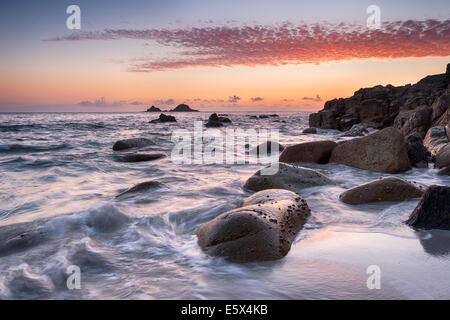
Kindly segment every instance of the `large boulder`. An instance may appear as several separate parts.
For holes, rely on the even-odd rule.
[[[430,128],[427,133],[424,140],[424,144],[425,146],[431,154],[432,158],[433,157],[440,152],[439,151],[449,142],[449,140],[447,136],[446,130],[444,126],[437,126]]]
[[[414,132],[420,133],[421,137],[424,137],[431,123],[431,117],[432,111],[431,107],[424,105],[417,108],[413,110],[404,110],[399,113],[394,122],[394,127],[399,129],[402,134],[406,136]]]
[[[283,163],[278,163],[279,167],[278,172],[272,175],[265,175],[261,174],[261,170],[258,171],[246,181],[244,188],[254,191],[259,191],[267,189],[284,189],[297,192],[305,188],[330,184],[334,183],[332,180],[315,170],[307,168],[295,166]]]
[[[295,145],[287,147],[281,154],[279,158],[280,162],[290,163],[297,162],[308,162],[315,163],[324,164],[328,162],[330,158],[332,150],[337,146],[337,143],[333,141],[316,141],[312,142],[308,142]]]
[[[242,207],[224,213],[200,227],[197,232],[198,242],[203,251],[212,256],[220,256],[232,261],[241,262],[280,260],[288,253],[297,234],[302,228],[310,214],[310,210],[305,200],[295,193],[285,190],[272,189],[259,192],[244,200]]]
[[[357,138],[340,143],[333,149],[330,162],[338,163],[362,169],[387,173],[396,173],[405,171],[411,168],[403,136],[398,130],[391,127],[389,127],[380,131],[361,138]]]
[[[354,205],[374,202],[389,201],[396,201],[394,202],[402,201],[413,198],[418,198],[422,196],[425,188],[421,185],[395,177],[389,177],[385,178],[379,179],[350,189],[342,193],[339,198],[345,203]]]
[[[115,151],[128,149],[133,148],[140,148],[156,144],[152,141],[152,140],[144,138],[132,138],[130,139],[120,140],[114,143],[113,148]]]
[[[450,187],[444,186],[438,186],[434,185],[429,187],[426,191],[415,209],[410,216],[406,223],[416,228],[431,229],[437,229],[450,230]]]
[[[435,165],[437,168],[441,168],[450,167],[450,143],[447,143],[444,147],[440,149],[440,150],[436,155],[434,161],[435,159]]]
[[[421,136],[417,131],[407,137],[406,142],[406,146],[409,159],[412,166],[419,168],[428,168],[428,163],[429,153],[423,144],[423,141]]]

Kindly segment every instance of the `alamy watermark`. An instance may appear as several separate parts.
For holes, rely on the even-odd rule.
[[[67,274],[69,274],[69,275],[66,281],[67,288],[70,290],[80,290],[81,288],[81,270],[79,266],[75,265],[72,265],[67,268]]]
[[[69,30],[75,30],[73,29],[80,30],[81,28],[81,10],[79,6],[77,5],[71,5],[67,7],[66,12],[66,13],[70,15],[67,19],[66,21],[66,25]]]
[[[369,15],[366,22],[367,28],[375,30],[380,29],[381,29],[381,10],[379,6],[375,5],[371,5],[367,7],[366,12]]]
[[[377,265],[371,265],[366,269],[366,273],[371,276],[369,276],[366,282],[367,288],[370,290],[377,289],[381,289],[381,270],[379,266]]]

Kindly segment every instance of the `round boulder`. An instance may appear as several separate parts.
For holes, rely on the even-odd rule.
[[[127,154],[121,157],[120,156],[120,161],[127,162],[140,162],[151,161],[166,157],[166,155],[162,153],[150,153],[148,154]]]
[[[402,201],[413,198],[418,198],[422,196],[425,188],[421,185],[395,177],[388,177],[369,182],[369,183],[352,188],[342,193],[339,198],[345,203],[354,205],[368,203],[386,201],[396,201],[394,202]]]
[[[410,163],[406,149],[404,137],[398,130],[392,127],[389,127],[377,132],[361,138],[357,138],[339,143],[333,150],[331,155],[330,162],[338,163],[366,170],[388,173],[396,173],[405,171],[410,169]]]
[[[302,228],[310,214],[310,210],[305,200],[295,193],[285,190],[272,189],[259,192],[245,199],[242,207],[224,213],[200,227],[197,232],[198,242],[203,251],[212,256],[219,256],[236,262],[267,261],[281,259],[288,253],[297,234]]]
[[[337,145],[337,143],[333,141],[315,141],[313,142],[308,142],[295,145],[287,147],[282,153],[279,158],[280,162],[290,163],[297,162],[306,162],[324,164],[328,162],[330,158],[332,151]]]
[[[266,175],[262,174],[261,170],[258,171],[246,181],[244,188],[254,191],[259,191],[269,189],[284,189],[297,192],[305,188],[330,184],[333,184],[333,181],[321,173],[315,170],[307,168],[295,166],[283,163],[278,163],[279,167],[277,173],[270,175]]]

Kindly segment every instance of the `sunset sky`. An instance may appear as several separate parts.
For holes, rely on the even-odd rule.
[[[402,85],[416,82],[426,75],[443,73],[450,57],[450,4],[448,0],[408,1],[321,1],[279,0],[175,1],[166,0],[144,1],[40,1],[2,0],[0,6],[0,111],[141,111],[152,105],[169,109],[182,102],[201,110],[316,110],[322,108],[325,100],[352,95],[357,89],[382,84]],[[68,30],[66,26],[66,7],[76,3],[81,9],[81,30]],[[381,8],[381,30],[369,30],[366,25],[368,6],[374,4]]]

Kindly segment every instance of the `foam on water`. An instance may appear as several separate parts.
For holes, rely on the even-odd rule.
[[[115,140],[136,137],[150,138],[157,143],[144,151],[171,153],[173,145],[169,138],[174,128],[192,128],[194,120],[206,120],[210,115],[205,113],[176,114],[177,124],[147,124],[158,115],[145,113],[103,114],[0,114],[0,132],[8,132],[0,137],[0,204],[0,298],[135,299],[174,299],[179,298],[202,299],[245,299],[388,298],[450,298],[450,267],[450,233],[445,231],[414,231],[403,223],[417,204],[418,199],[397,203],[380,203],[352,206],[339,202],[339,194],[349,188],[387,175],[334,164],[321,165],[301,164],[319,170],[334,180],[335,184],[304,189],[302,193],[312,211],[312,215],[286,257],[279,261],[259,263],[235,264],[205,255],[198,246],[195,234],[198,227],[225,211],[238,207],[250,193],[242,188],[246,179],[263,166],[258,164],[236,165],[174,165],[169,157],[150,162],[126,163],[118,161],[111,147]],[[285,145],[307,141],[330,139],[338,141],[348,139],[335,137],[336,131],[320,130],[318,135],[301,135],[302,130],[307,127],[307,113],[279,113],[280,119],[252,119],[245,113],[227,113],[235,128],[280,128],[280,143]],[[439,176],[436,169],[411,169],[398,176],[428,185],[435,184],[450,185],[449,176]],[[382,290],[368,290],[366,268],[374,263],[382,269]],[[75,264],[81,268],[81,290],[67,290],[67,268]],[[118,194],[139,183],[152,180],[160,182],[162,187],[146,189],[117,198]]]

